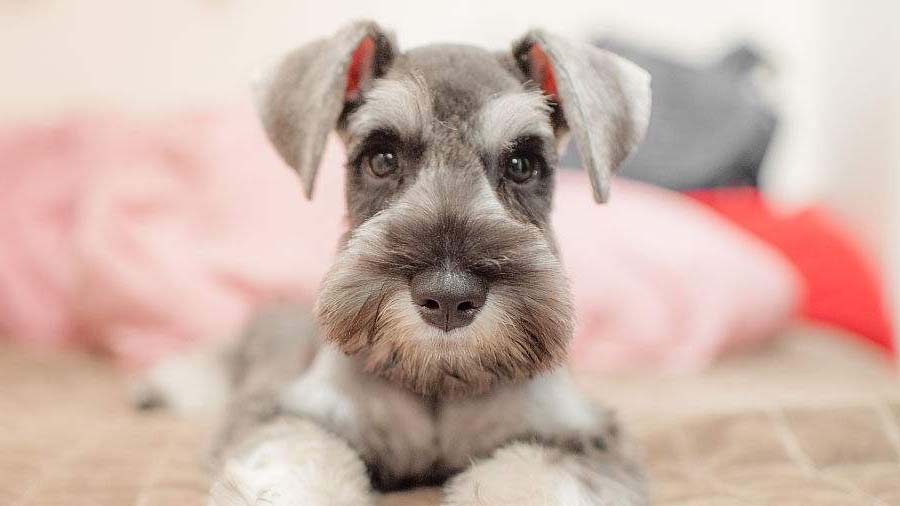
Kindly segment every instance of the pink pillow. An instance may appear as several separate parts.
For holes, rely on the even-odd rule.
[[[789,263],[775,250],[683,195],[641,183],[615,179],[609,204],[597,207],[589,197],[589,180],[579,171],[560,171],[554,220],[564,261],[571,278],[579,320],[572,354],[576,365],[607,370],[650,366],[668,370],[690,370],[705,366],[729,349],[757,344],[773,336],[792,319],[798,299],[798,280]]]
[[[77,119],[49,128],[13,128],[0,132],[0,176],[11,184],[0,185],[0,241],[0,331],[19,340],[55,345],[76,343],[108,351],[127,364],[146,365],[173,351],[233,332],[258,305],[281,296],[311,300],[343,229],[343,153],[333,140],[328,146],[313,202],[304,201],[296,176],[276,158],[249,109],[224,113],[179,115],[155,124],[138,124],[118,118]],[[703,366],[730,347],[763,341],[790,318],[796,301],[796,282],[789,266],[774,251],[684,196],[634,183],[616,182],[610,206],[595,206],[584,173],[561,170],[555,219],[560,245],[576,293],[579,324],[572,355],[580,366],[608,369],[639,366],[684,369]]]
[[[143,365],[202,340],[228,335],[247,318],[256,306],[274,298],[289,297],[311,300],[313,287],[334,249],[342,221],[340,188],[322,184],[319,200],[309,203],[303,198],[298,180],[268,146],[254,113],[249,109],[224,113],[179,114],[159,122],[141,123],[114,116],[73,118],[49,127],[10,128],[0,131],[0,179],[11,182],[0,186],[0,240],[5,246],[0,251],[0,333],[21,341],[52,346],[77,344],[109,352],[128,365]],[[327,163],[339,166],[341,153],[331,150]]]

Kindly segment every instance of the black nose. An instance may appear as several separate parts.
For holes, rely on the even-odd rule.
[[[473,274],[459,270],[429,270],[414,276],[410,285],[413,302],[417,305],[422,318],[430,324],[446,331],[468,325],[474,318],[485,302],[487,294],[487,285],[483,280]]]

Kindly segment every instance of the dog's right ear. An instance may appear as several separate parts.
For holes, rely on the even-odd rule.
[[[345,27],[331,37],[311,42],[291,52],[271,71],[256,83],[258,109],[266,133],[285,162],[298,171],[307,199],[312,197],[316,175],[328,134],[335,129],[344,110],[359,100],[362,90],[375,78],[382,76],[387,70],[395,56],[395,46],[392,36],[370,21],[359,21]]]

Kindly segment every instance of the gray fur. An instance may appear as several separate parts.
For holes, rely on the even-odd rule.
[[[237,349],[234,399],[213,453],[220,477],[214,489],[231,504],[272,497],[309,504],[371,503],[372,498],[355,470],[343,478],[355,484],[340,501],[306,471],[354,468],[362,462],[375,488],[385,490],[446,481],[446,505],[479,505],[479,489],[490,494],[495,504],[647,504],[640,474],[620,442],[613,418],[577,390],[564,366],[573,327],[572,302],[550,225],[557,144],[569,129],[586,153],[596,198],[605,199],[609,175],[642,135],[647,89],[641,73],[612,55],[533,31],[506,55],[458,45],[425,46],[398,55],[381,29],[364,21],[294,52],[274,75],[260,107],[264,125],[283,158],[298,170],[309,195],[326,133],[337,129],[348,149],[346,193],[350,228],[322,285],[315,311],[320,336],[300,331],[291,336],[278,321],[298,316],[272,313],[250,329]],[[488,294],[471,323],[447,331],[425,323],[410,295],[410,279],[432,270],[464,271],[483,282]],[[540,44],[552,61],[559,97],[549,97],[536,88],[527,60],[521,58],[532,44]],[[348,68],[350,56],[367,36],[377,43],[373,68]],[[391,152],[397,167],[386,173],[371,170],[372,154]],[[506,170],[510,158],[526,159],[535,170],[523,179]],[[344,93],[348,74],[369,76],[355,93]],[[316,445],[304,439],[326,430]],[[283,448],[305,448],[299,455]]]
[[[414,74],[406,78],[394,80],[384,79],[378,80],[366,95],[365,101],[349,120],[349,133],[351,138],[363,138],[374,131],[381,130],[389,130],[397,132],[403,138],[415,138],[427,136],[432,123],[431,96],[423,79]]]
[[[327,136],[335,127],[345,107],[344,94],[351,54],[363,38],[372,36],[376,46],[376,63],[384,65],[395,53],[392,37],[372,22],[356,22],[342,29],[330,39],[316,41],[297,49],[285,57],[280,64],[257,84],[260,116],[268,136],[286,163],[298,171],[308,199],[312,196],[316,175]],[[373,76],[379,76],[378,69],[374,69]]]
[[[492,98],[482,106],[479,116],[478,131],[484,150],[491,152],[501,152],[509,147],[517,138],[531,136],[542,138],[546,141],[553,141],[553,131],[549,121],[551,107],[543,95],[535,90],[528,92],[504,93]]]

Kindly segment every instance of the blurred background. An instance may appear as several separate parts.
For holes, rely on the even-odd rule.
[[[855,266],[864,265],[867,304],[850,319],[879,335],[871,339],[886,347],[900,311],[900,187],[900,67],[896,66],[897,32],[886,21],[900,16],[896,2],[874,0],[862,3],[819,0],[728,2],[705,0],[661,2],[405,1],[160,0],[155,2],[118,1],[0,0],[0,59],[3,63],[0,115],[5,133],[6,206],[25,201],[11,214],[32,215],[7,222],[6,238],[37,250],[74,248],[75,263],[61,271],[24,276],[25,265],[7,257],[6,333],[42,336],[36,340],[57,341],[60,332],[102,334],[116,324],[124,335],[157,335],[221,332],[210,320],[173,330],[162,323],[161,308],[186,277],[199,274],[183,264],[200,261],[245,262],[254,255],[244,246],[243,257],[218,253],[221,244],[250,243],[245,234],[278,213],[305,212],[293,207],[222,210],[223,202],[254,198],[238,192],[258,185],[257,198],[279,185],[295,185],[280,165],[264,148],[249,110],[249,78],[256,69],[292,47],[329,34],[352,18],[371,17],[395,32],[402,48],[438,41],[465,42],[502,50],[532,25],[611,47],[649,68],[654,76],[654,120],[647,144],[623,175],[677,191],[701,190],[694,198],[759,236],[782,251],[809,237],[782,222],[802,211],[825,212],[828,226],[849,249]],[[102,221],[122,208],[116,196],[85,215],[97,196],[122,191],[145,206],[145,216],[163,204],[153,196],[134,197],[135,188],[174,200],[187,183],[168,173],[167,149],[177,161],[204,153],[209,166],[242,158],[244,165],[272,165],[272,177],[244,171],[213,197],[170,207],[161,232],[148,217],[133,223],[135,209],[124,211],[128,219]],[[819,313],[857,299],[852,287],[842,294],[841,283],[859,281],[856,271],[828,259],[831,242],[814,242],[799,268],[790,250],[788,256],[804,277],[819,268],[831,276]],[[278,293],[278,276],[288,276],[283,285],[302,284],[288,268],[258,270],[247,291],[223,296],[221,286],[199,289],[198,301],[229,299],[226,312],[237,322],[260,293]],[[201,245],[174,246],[211,209],[223,212],[216,238]],[[149,330],[115,315],[130,309],[112,303],[138,294],[159,322]],[[280,265],[330,253],[330,248],[300,242],[280,245]],[[742,196],[765,208],[764,224],[743,205],[702,189],[752,188]],[[57,221],[30,226],[68,230],[55,238],[34,239],[19,233],[34,215]],[[145,272],[167,272],[173,281],[118,282],[123,269],[138,277]],[[65,314],[42,313],[52,302],[81,308]],[[35,278],[46,284],[29,295],[23,293]],[[809,298],[809,279],[793,296]],[[58,207],[39,208],[31,203],[53,201]],[[24,247],[19,259],[39,254]],[[175,178],[160,184],[159,172]],[[148,258],[135,261],[137,249]],[[578,165],[572,152],[565,161]],[[873,327],[864,319],[881,318]]]

